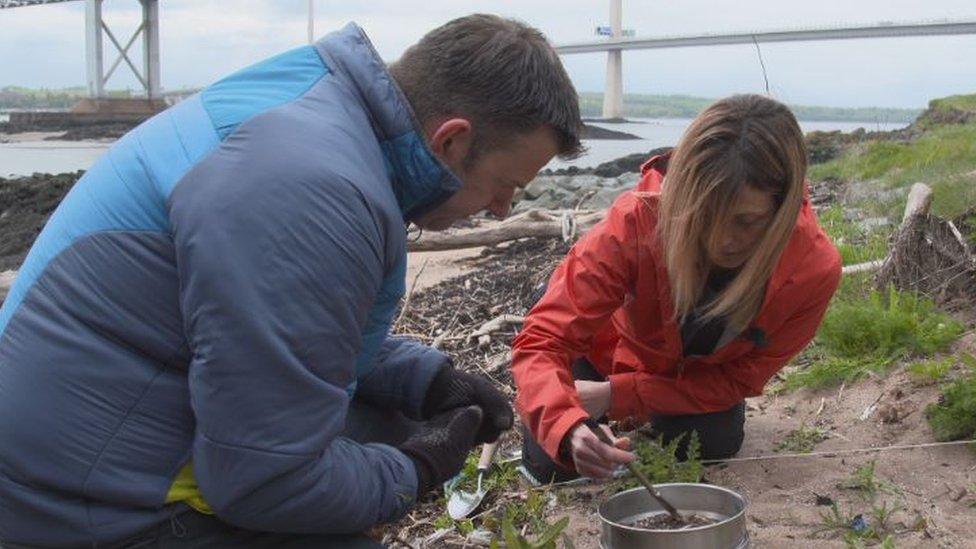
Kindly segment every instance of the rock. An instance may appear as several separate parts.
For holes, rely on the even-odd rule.
[[[587,124],[584,124],[581,139],[598,140],[641,140],[639,136],[625,132],[604,128]]]
[[[546,192],[555,185],[555,180],[560,178],[556,176],[544,175],[540,175],[531,181],[524,189],[524,198],[530,200],[535,200]]]
[[[881,203],[893,201],[901,198],[907,195],[908,191],[908,187],[896,188],[885,188],[884,183],[877,180],[870,180],[868,181],[855,181],[848,184],[844,193],[844,201],[848,203],[865,202]]]
[[[577,192],[583,184],[582,179],[588,176],[564,176],[557,179],[557,186],[568,191]]]
[[[617,197],[628,190],[626,187],[620,187],[616,188],[606,188],[600,190],[582,202],[580,209],[591,210],[603,210],[609,207],[615,201]]]
[[[891,221],[887,218],[881,217],[872,217],[860,221],[860,225],[866,232],[870,232],[880,228],[886,227],[892,225]]]
[[[618,186],[627,188],[631,188],[635,186],[640,181],[641,177],[641,173],[631,172],[623,174],[617,178],[617,182]]]

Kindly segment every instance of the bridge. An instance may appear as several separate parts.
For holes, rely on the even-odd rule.
[[[623,114],[622,52],[628,50],[674,48],[786,42],[898,37],[976,34],[976,21],[936,21],[905,23],[882,22],[871,26],[748,31],[724,34],[652,37],[627,37],[622,29],[622,0],[610,0],[610,16],[609,39],[555,46],[556,52],[565,55],[608,51],[603,111],[604,118],[620,118]],[[102,18],[103,0],[83,0],[86,4],[86,61],[89,96],[95,104],[107,104],[106,83],[120,65],[124,62],[143,86],[147,98],[154,108],[163,103],[159,65],[159,29],[158,0],[135,0],[141,4],[143,17],[140,25],[125,43],[121,43]],[[76,0],[0,0],[0,9],[50,4]],[[119,55],[106,71],[103,57],[106,37]],[[140,69],[129,55],[129,49],[141,37],[143,54]],[[309,0],[309,42],[313,35],[313,0]]]
[[[610,37],[606,40],[559,45],[555,47],[557,52],[564,55],[607,51],[608,55],[603,110],[603,118],[619,118],[623,116],[622,51],[627,50],[656,49],[784,42],[927,36],[976,34],[976,21],[938,21],[906,23],[881,22],[872,26],[858,26],[835,28],[817,28],[755,31],[724,34],[710,34],[640,38],[625,38],[622,29],[622,0],[610,0]]]
[[[83,0],[86,2],[85,21],[87,82],[90,98],[95,101],[107,100],[106,83],[119,66],[124,62],[140,82],[150,103],[162,103],[160,77],[158,0],[136,0],[142,5],[142,22],[123,45],[102,18],[103,0]],[[13,8],[58,3],[72,0],[0,0],[0,9]],[[104,61],[105,38],[117,49],[118,56],[106,72]],[[129,55],[130,48],[141,36],[142,42],[142,51],[141,70]]]

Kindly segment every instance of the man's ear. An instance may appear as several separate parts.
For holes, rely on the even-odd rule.
[[[471,122],[463,118],[451,118],[443,121],[432,129],[429,138],[430,147],[436,156],[446,164],[453,169],[461,166],[470,153],[473,140],[473,134]]]

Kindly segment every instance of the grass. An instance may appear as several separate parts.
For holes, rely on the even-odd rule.
[[[841,488],[858,491],[863,497],[863,498],[873,502],[880,492],[892,495],[900,495],[900,490],[892,483],[886,480],[878,478],[875,471],[876,465],[876,460],[871,460],[855,470],[851,477],[838,486]]]
[[[976,366],[976,359],[969,355],[963,355],[962,360],[970,366],[971,370],[966,375],[946,385],[939,401],[928,405],[925,410],[926,417],[933,430],[936,440],[941,441],[959,440],[976,438],[976,371],[972,371]]]
[[[872,291],[867,299],[848,302],[837,302],[833,304],[827,314],[820,332],[821,341],[829,352],[841,357],[854,358],[869,356],[895,358],[913,354],[926,355],[943,350],[962,333],[964,326],[936,308],[931,302],[917,297],[911,293],[889,288],[886,292]]]
[[[828,234],[840,253],[844,265],[850,265],[885,258],[888,252],[888,240],[891,230],[890,228],[865,229],[860,223],[846,219],[844,209],[841,204],[835,204],[818,215],[820,225]]]
[[[831,532],[841,535],[848,548],[858,548],[877,546],[884,548],[895,548],[895,534],[908,532],[902,528],[895,529],[892,524],[892,517],[897,512],[906,510],[900,502],[889,505],[888,501],[877,502],[879,493],[900,496],[901,492],[894,484],[878,478],[875,472],[876,461],[872,460],[858,467],[847,481],[839,485],[840,488],[858,490],[861,494],[862,500],[870,505],[868,512],[856,514],[852,511],[842,511],[837,502],[831,501],[829,512],[821,512],[821,526],[816,532]],[[922,529],[925,524],[924,519],[920,519]],[[917,522],[915,530],[919,527]]]
[[[846,545],[850,548],[859,548],[871,546],[879,546],[883,548],[895,548],[890,521],[892,515],[902,508],[898,505],[889,508],[887,502],[877,505],[873,505],[867,518],[862,514],[854,514],[849,511],[842,511],[836,502],[831,504],[829,513],[821,511],[821,525],[817,532],[832,532],[841,534]]]
[[[824,429],[817,427],[808,427],[804,425],[799,428],[792,431],[781,441],[774,448],[775,452],[786,451],[792,453],[811,453],[817,444],[829,438],[828,434]]]
[[[555,549],[557,540],[567,526],[569,521],[568,517],[564,517],[555,523],[550,525],[534,540],[530,540],[519,532],[510,521],[503,524],[503,535],[506,549]],[[564,534],[563,539],[564,547],[572,547],[572,542]],[[490,546],[493,549],[497,549],[499,545],[498,539],[492,539]]]
[[[940,359],[932,359],[926,360],[912,364],[908,367],[908,371],[913,380],[920,384],[932,384],[940,381],[948,374],[955,362],[954,358],[950,356]]]
[[[976,189],[974,189],[972,172],[976,171],[976,124],[934,126],[913,142],[872,141],[851,149],[840,158],[810,168],[809,177],[814,180],[833,178],[852,181],[878,180],[882,188],[903,188],[920,181],[932,186],[934,193],[932,213],[950,218],[963,213],[968,205],[976,203]],[[905,206],[903,199],[900,204],[894,203],[887,206],[887,213],[897,215],[901,213],[896,208]]]
[[[826,315],[817,337],[816,344],[808,353],[816,359],[809,367],[786,374],[783,389],[789,391],[804,387],[816,389],[852,382],[872,372],[881,374],[899,359],[915,356],[927,356],[946,349],[963,331],[963,326],[943,312],[937,310],[932,303],[907,292],[903,292],[890,288],[885,292],[872,290],[862,297],[863,283],[853,279],[848,286],[839,291]]]

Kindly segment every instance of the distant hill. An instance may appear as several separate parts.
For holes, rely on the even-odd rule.
[[[624,116],[648,118],[693,118],[716,99],[683,95],[659,95],[624,94]],[[799,120],[820,121],[871,122],[892,123],[910,123],[921,113],[922,109],[866,108],[848,108],[789,105]],[[603,93],[583,92],[580,96],[580,104],[583,117],[599,117],[602,113]]]
[[[88,91],[86,87],[81,86],[52,89],[42,88],[38,89],[15,86],[0,87],[0,110],[56,110],[67,109],[73,106],[80,98],[87,97]],[[109,97],[127,98],[138,97],[142,94],[136,91],[128,89],[124,90],[107,90]]]
[[[625,116],[651,118],[692,118],[716,99],[683,95],[658,95],[626,94],[624,98]],[[863,108],[846,108],[790,105],[799,120],[896,123],[910,123],[921,113],[921,109]],[[79,99],[87,95],[87,89],[82,86],[56,89],[37,89],[13,86],[0,88],[0,109],[68,109]],[[583,117],[599,117],[602,113],[602,93],[584,92],[580,94],[580,105]],[[118,97],[131,97],[136,94],[131,90],[111,90],[108,94]]]

